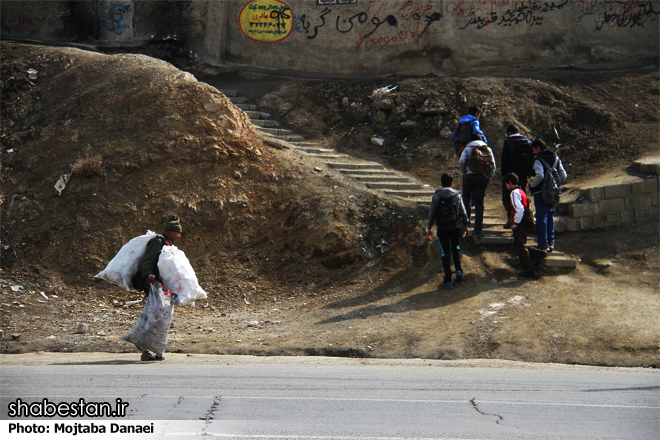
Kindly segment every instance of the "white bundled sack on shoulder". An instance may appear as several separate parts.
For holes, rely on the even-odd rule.
[[[94,279],[102,279],[131,291],[131,281],[133,276],[137,273],[148,242],[159,234],[148,230],[146,234],[132,239],[122,247],[113,259],[108,264],[105,269],[95,276]]]
[[[179,250],[176,246],[164,246],[159,257],[158,264],[158,269],[165,289],[171,290],[172,294],[177,294],[177,305],[187,305],[197,300],[203,299],[207,297],[206,292],[199,286],[198,281],[193,269],[183,251]]]
[[[174,306],[174,302],[173,298],[165,294],[162,289],[157,287],[152,282],[146,304],[134,328],[125,335],[122,339],[135,345],[141,351],[149,350],[153,352],[158,356],[162,357],[167,343],[168,333],[172,319]]]

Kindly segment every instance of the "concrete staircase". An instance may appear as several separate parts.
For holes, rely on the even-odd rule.
[[[329,168],[333,169],[354,180],[363,184],[368,188],[390,195],[422,203],[429,203],[435,189],[397,171],[388,169],[380,163],[358,159],[330,148],[324,148],[312,142],[308,142],[301,136],[294,133],[290,130],[279,127],[277,121],[273,120],[268,113],[258,111],[256,107],[248,102],[246,98],[240,97],[236,91],[222,91],[235,105],[246,113],[255,127],[267,140],[321,160]]]
[[[513,245],[513,237],[512,230],[502,228],[506,221],[506,216],[504,210],[500,205],[491,209],[487,207],[485,209],[482,229],[483,237],[479,238],[474,237],[474,230],[473,226],[474,222],[474,209],[472,209],[470,234],[473,236],[476,243],[480,245],[491,245],[506,246],[510,249]],[[560,250],[556,249],[543,261],[542,266],[551,267],[576,269],[578,263],[576,258]],[[528,237],[528,244],[535,244],[536,240],[536,235],[533,230]],[[559,248],[562,244],[559,240]]]
[[[257,130],[270,142],[281,148],[289,148],[321,160],[327,167],[339,172],[347,177],[364,184],[368,188],[393,196],[416,202],[421,205],[430,206],[431,199],[436,189],[417,181],[410,176],[395,170],[388,169],[380,163],[358,159],[330,148],[324,148],[313,142],[306,141],[303,137],[287,129],[279,127],[278,123],[267,113],[259,111],[255,105],[249,103],[246,98],[238,96],[237,91],[222,91],[235,105],[246,113]],[[512,232],[501,227],[506,221],[504,210],[500,206],[491,209],[487,208],[484,214],[483,233],[485,237],[475,238],[473,229],[469,232],[476,244],[487,246],[512,246],[513,241]],[[543,263],[550,267],[577,267],[577,262],[574,258],[559,251],[554,251]]]

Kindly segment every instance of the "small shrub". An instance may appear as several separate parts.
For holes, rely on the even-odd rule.
[[[104,164],[102,158],[99,156],[86,156],[78,159],[72,166],[72,173],[77,174],[81,174],[86,176],[103,175],[103,166]]]

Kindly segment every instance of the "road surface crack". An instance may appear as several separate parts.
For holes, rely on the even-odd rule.
[[[216,396],[213,398],[213,402],[209,409],[204,417],[199,419],[205,421],[205,426],[204,430],[206,429],[206,425],[207,425],[214,419],[215,413],[218,409],[221,400],[221,396]]]
[[[472,406],[476,411],[485,416],[494,416],[498,418],[498,420],[496,420],[496,424],[499,424],[504,421],[504,418],[498,414],[486,413],[480,410],[476,402],[476,398],[474,398],[470,400],[470,402]]]

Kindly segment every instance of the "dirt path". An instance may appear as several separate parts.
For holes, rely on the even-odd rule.
[[[631,231],[605,231],[592,233],[586,238],[577,234],[562,234],[558,240],[558,247],[574,249],[581,261],[577,270],[564,273],[545,271],[540,279],[528,281],[515,278],[516,262],[511,252],[501,249],[482,249],[468,242],[464,252],[465,281],[449,292],[441,287],[441,269],[437,247],[431,242],[427,251],[433,256],[425,266],[381,271],[382,278],[322,296],[308,290],[305,294],[230,307],[216,307],[213,300],[198,302],[195,307],[177,307],[167,350],[176,353],[278,355],[317,355],[386,358],[427,358],[451,360],[469,358],[505,359],[530,362],[554,362],[592,365],[657,367],[658,335],[654,317],[660,312],[657,299],[658,271],[657,252],[641,247],[657,225],[649,222]],[[104,300],[81,301],[79,295],[64,293],[46,300],[35,291],[12,292],[3,280],[3,313],[12,317],[12,325],[5,328],[4,353],[88,351],[136,352],[122,337],[134,324],[143,304],[121,306],[122,302],[142,298],[138,295],[127,296],[116,287]],[[604,254],[594,250],[594,245],[608,240],[612,246]],[[76,334],[80,322],[89,325],[88,334]],[[43,315],[52,316],[53,322],[42,320]],[[641,251],[629,251],[633,246],[640,246]],[[12,334],[20,334],[17,340],[12,340]]]

